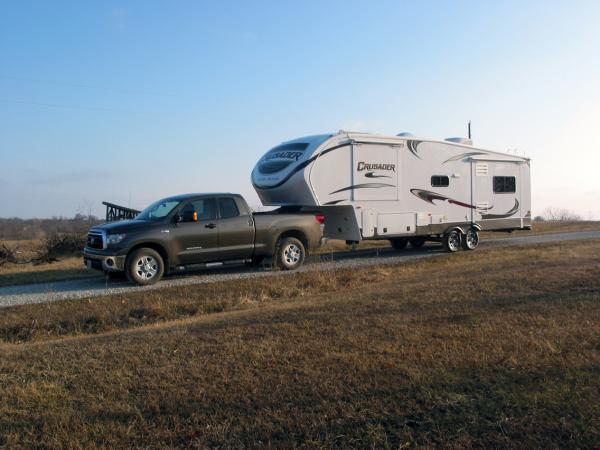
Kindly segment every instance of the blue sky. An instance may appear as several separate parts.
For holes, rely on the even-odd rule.
[[[573,209],[585,217],[600,217],[600,2],[508,2],[199,2],[26,1],[1,3],[0,9],[0,217],[72,215],[80,209],[102,214],[102,199],[139,208],[158,198],[183,192],[232,191],[243,193],[252,205],[260,205],[248,179],[254,163],[268,148],[293,137],[347,129],[393,134],[404,131],[427,137],[442,138],[464,134],[467,121],[472,119],[475,144],[495,150],[515,150],[532,158],[533,214],[549,206]]]

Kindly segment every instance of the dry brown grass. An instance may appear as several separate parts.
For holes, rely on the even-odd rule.
[[[398,266],[320,274],[283,276],[273,279],[167,289],[158,292],[4,309],[0,327],[5,340],[21,343],[0,345],[0,446],[89,448],[94,447],[360,447],[383,448],[416,447],[463,447],[576,448],[597,446],[600,438],[600,276],[599,240],[585,242],[490,250],[460,254]],[[20,342],[5,331],[11,326],[30,331]],[[84,329],[86,319],[101,326]]]
[[[50,262],[40,258],[31,263],[7,263],[0,266],[0,287],[33,283],[37,283],[102,276],[99,272],[86,269],[81,256],[59,255],[60,256],[45,254],[58,260]],[[16,255],[19,261],[26,261],[38,258],[47,244],[53,242],[45,239],[32,239],[17,241],[2,241],[5,246],[18,252]]]
[[[511,232],[485,232],[481,233],[483,239],[509,238],[515,236],[527,236],[531,235],[583,231],[593,231],[600,230],[600,221],[573,221],[567,222],[555,221],[537,222],[533,223],[533,230],[519,230]],[[321,253],[326,253],[340,251],[346,251],[352,248],[343,241],[337,240],[330,240],[316,252]],[[374,248],[384,248],[390,245],[386,239],[382,241],[363,241],[353,247],[357,249]]]
[[[37,265],[29,264],[6,264],[0,268],[0,287],[14,285],[48,282],[72,279],[86,278],[102,276],[100,272],[86,269],[84,265],[81,257],[66,257],[50,264],[46,263]]]
[[[582,231],[591,231],[600,230],[600,221],[543,221],[545,222],[533,221],[532,230],[517,230],[511,233],[499,232],[488,232],[482,233],[483,238],[488,237],[497,238],[505,236],[525,236],[535,234],[545,234]]]

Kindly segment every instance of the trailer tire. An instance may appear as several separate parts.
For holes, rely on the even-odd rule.
[[[139,248],[127,256],[125,266],[125,272],[129,281],[141,285],[150,285],[159,281],[162,277],[164,273],[164,263],[159,253],[151,248]]]
[[[425,242],[425,238],[421,237],[419,237],[409,238],[409,242],[412,248],[418,249],[422,247],[424,247],[423,246]]]
[[[451,252],[456,252],[460,249],[461,245],[461,233],[457,230],[453,230],[446,234],[443,238],[443,246],[446,251]]]
[[[405,238],[398,238],[394,239],[391,239],[390,242],[393,248],[397,250],[401,250],[405,248],[407,246],[408,240]]]
[[[462,242],[462,246],[464,250],[472,250],[476,249],[479,243],[479,239],[478,230],[474,228],[470,228],[463,237]]]
[[[303,263],[305,258],[306,252],[304,245],[300,240],[292,237],[280,238],[277,243],[274,256],[275,265],[280,269],[285,270],[294,270],[300,267]]]

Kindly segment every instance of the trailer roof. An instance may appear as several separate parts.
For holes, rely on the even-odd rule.
[[[340,130],[336,135],[346,135],[348,139],[355,140],[361,142],[385,143],[394,142],[402,142],[408,140],[414,140],[424,142],[430,142],[439,143],[456,146],[468,149],[477,149],[484,150],[489,153],[511,158],[528,161],[530,160],[530,158],[523,156],[491,150],[481,147],[449,141],[443,139],[427,138],[416,136],[400,136],[386,135],[373,133],[359,132]]]

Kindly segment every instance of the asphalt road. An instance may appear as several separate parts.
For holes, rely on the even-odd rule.
[[[110,280],[106,278],[95,278],[4,287],[0,289],[0,308],[24,304],[44,303],[69,299],[76,299],[160,289],[173,286],[183,286],[232,280],[283,275],[288,276],[299,271],[306,272],[332,269],[359,268],[385,264],[393,264],[446,254],[439,245],[432,244],[418,250],[408,248],[402,251],[396,251],[390,248],[357,250],[352,252],[342,252],[312,256],[307,263],[296,272],[285,272],[272,270],[268,267],[252,268],[240,265],[206,269],[171,276],[154,285],[142,287],[133,285],[124,280]],[[482,240],[478,249],[515,246],[596,238],[600,238],[600,231],[577,232],[537,235]]]

